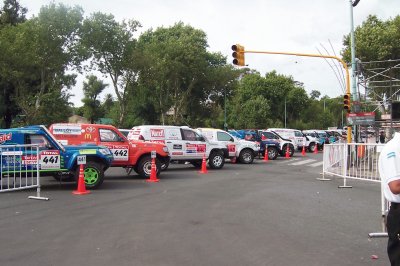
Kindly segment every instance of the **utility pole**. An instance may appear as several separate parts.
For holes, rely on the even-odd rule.
[[[351,66],[352,72],[351,77],[352,95],[353,105],[353,112],[357,113],[360,112],[360,108],[358,96],[356,86],[356,70],[355,49],[355,41],[354,28],[353,9],[359,2],[361,0],[355,0],[353,3],[353,0],[349,0],[350,6],[350,24],[351,30],[350,34],[351,54]],[[355,138],[355,142],[358,142],[358,137],[357,126],[355,126],[355,130],[354,134]]]
[[[286,105],[286,96],[285,99],[284,110],[285,118],[284,123],[285,121],[284,125],[285,123],[285,129],[287,124],[286,123],[287,119],[286,121],[287,118]]]
[[[224,130],[227,131],[227,127],[226,116],[226,86],[224,89]]]

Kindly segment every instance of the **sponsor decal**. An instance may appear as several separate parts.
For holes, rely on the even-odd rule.
[[[38,163],[38,159],[37,155],[30,155],[26,156],[22,156],[22,164],[27,165],[33,165]]]
[[[206,144],[198,144],[197,147],[197,152],[200,153],[205,153],[206,151]]]
[[[236,145],[234,144],[228,144],[227,146],[229,154],[230,153],[235,153],[236,151]]]
[[[12,133],[7,133],[9,134],[4,134],[0,135],[0,143],[3,143],[12,139]]]
[[[22,151],[3,151],[1,154],[1,155],[6,156],[20,156],[22,155]]]
[[[88,126],[86,129],[86,132],[91,133],[95,132],[96,130],[96,128],[92,126]]]
[[[165,140],[151,140],[152,143],[156,143],[165,144]],[[151,145],[144,145],[147,146],[153,146]]]
[[[53,134],[56,135],[64,134],[67,135],[81,135],[82,131],[82,129],[80,125],[54,125],[53,128]]]
[[[202,153],[206,152],[206,144],[186,144],[186,152],[189,153]]]
[[[91,140],[92,139],[92,135],[90,133],[86,133],[84,136],[84,139],[87,140]]]
[[[165,134],[164,136],[164,129],[150,129],[151,138],[164,138]]]
[[[82,154],[96,154],[96,150],[94,149],[82,149],[84,150],[80,150],[79,153]]]
[[[173,147],[173,149],[180,150],[182,150],[182,145],[178,144],[174,144]]]
[[[57,150],[53,150],[55,151],[43,151],[42,150],[41,155],[59,155],[59,151]]]
[[[172,128],[166,131],[166,136],[165,138],[169,140],[176,140],[180,139],[180,131],[181,130]]]
[[[197,153],[197,148],[195,144],[186,144],[186,152],[189,153]]]

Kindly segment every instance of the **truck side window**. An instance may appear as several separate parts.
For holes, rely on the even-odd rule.
[[[185,140],[192,141],[196,141],[196,135],[194,131],[185,129],[182,129],[182,133],[184,141]]]
[[[27,136],[26,134],[26,141],[25,139],[26,144],[35,144],[39,146],[39,149],[50,149],[54,148],[46,138],[45,136],[41,135],[32,134],[28,134]]]
[[[220,141],[233,141],[232,137],[229,135],[223,132],[217,132],[217,140]]]
[[[99,129],[100,139],[101,142],[117,142],[121,141],[120,138],[117,133],[109,129]]]

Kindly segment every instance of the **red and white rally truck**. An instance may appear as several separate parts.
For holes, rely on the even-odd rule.
[[[138,140],[128,140],[118,129],[111,125],[93,124],[76,124],[58,123],[50,126],[49,130],[59,142],[65,145],[69,145],[92,144],[101,146],[105,146],[111,150],[114,159],[111,166],[114,167],[122,167],[126,168],[128,175],[133,170],[143,177],[148,178],[151,172],[151,152],[156,151],[156,157],[157,175],[159,175],[162,164],[168,164],[170,159],[168,148],[165,144],[145,142]]]

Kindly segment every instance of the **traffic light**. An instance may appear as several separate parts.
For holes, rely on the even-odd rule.
[[[350,103],[350,96],[349,94],[345,94],[344,97],[344,108],[349,114],[351,110]]]
[[[232,45],[232,50],[234,51],[232,54],[233,58],[233,64],[239,66],[245,66],[245,60],[244,47],[238,44],[234,45]]]

